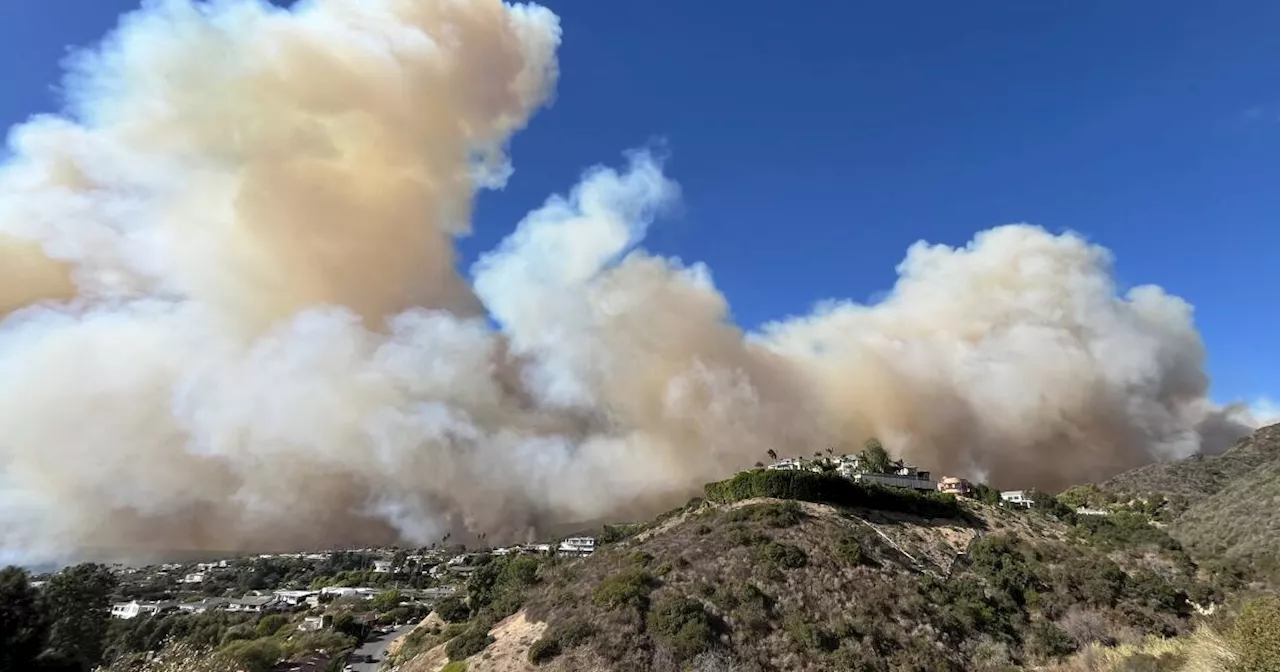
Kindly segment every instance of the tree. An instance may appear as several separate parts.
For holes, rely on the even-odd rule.
[[[29,584],[27,571],[13,566],[0,570],[0,670],[24,670],[34,668],[36,659],[43,648],[48,628],[39,608],[37,591]]]
[[[771,460],[776,461],[777,459],[777,452],[773,449],[767,450],[767,454]]]
[[[402,598],[400,591],[395,589],[379,593],[372,601],[372,605],[375,610],[379,612],[387,612],[399,606]]]
[[[51,578],[41,597],[42,608],[50,623],[47,658],[70,669],[90,670],[101,661],[106,636],[110,625],[109,598],[117,583],[116,578],[105,565],[85,563],[64,570]]]
[[[392,560],[392,569],[399,572],[405,565],[409,553],[405,550],[399,550],[394,553]]]
[[[754,464],[755,468],[762,468],[765,466],[763,462],[759,461],[758,461]]]
[[[875,473],[888,473],[891,462],[888,454],[879,440],[874,437],[866,441],[865,448],[861,453],[861,462],[868,471]]]

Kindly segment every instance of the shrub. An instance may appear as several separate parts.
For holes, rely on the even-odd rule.
[[[442,668],[440,672],[467,672],[467,666],[465,662],[461,661],[455,661],[447,664]]]
[[[489,644],[493,643],[494,638],[489,635],[486,629],[473,627],[450,640],[446,646],[446,652],[450,660],[461,660],[483,651]]]
[[[741,525],[735,525],[728,530],[727,539],[732,546],[752,546],[765,543],[769,541],[770,538],[756,530],[745,527]]]
[[[595,628],[588,622],[580,618],[572,618],[551,629],[550,635],[565,648],[572,648],[588,642],[595,634]]]
[[[715,637],[710,618],[700,602],[683,596],[665,598],[658,601],[648,615],[646,621],[648,629],[673,651],[681,659],[691,658],[711,648],[715,641]]]
[[[827,503],[836,505],[897,511],[932,517],[960,517],[961,511],[953,496],[940,493],[858,484],[839,476],[809,472],[756,470],[740,473],[728,480],[707,484],[704,489],[708,500],[723,503],[755,498],[776,498]]]
[[[862,546],[856,537],[850,533],[845,533],[836,538],[834,553],[835,558],[847,565],[856,566],[863,563],[864,557]]]
[[[652,588],[653,576],[642,568],[628,567],[602,580],[594,592],[593,599],[596,604],[609,609],[616,609],[628,606],[642,609],[647,603],[647,597]]]
[[[533,644],[530,649],[528,655],[529,662],[533,664],[538,665],[553,659],[561,653],[561,648],[558,641],[544,636]]]
[[[281,658],[283,653],[279,644],[272,640],[266,638],[251,640],[238,640],[220,649],[219,653],[222,658],[235,665],[237,669],[247,672],[268,672]]]
[[[804,514],[799,505],[794,501],[759,504],[734,509],[725,514],[725,520],[733,522],[753,520],[761,522],[769,527],[782,528],[794,526],[804,520]]]
[[[762,561],[769,562],[786,569],[794,569],[804,567],[807,563],[807,557],[803,550],[790,544],[771,541],[760,546],[758,552]]]
[[[1280,670],[1280,597],[1272,596],[1254,600],[1244,607],[1233,628],[1232,636],[1240,653],[1240,657],[1232,672],[1258,672]]]
[[[456,623],[464,621],[470,616],[470,609],[458,597],[449,597],[442,600],[436,605],[435,610],[441,619],[449,623]]]
[[[1027,645],[1028,653],[1036,657],[1047,660],[1057,659],[1070,654],[1076,650],[1076,643],[1067,633],[1051,622],[1045,621],[1038,621],[1031,627]]]

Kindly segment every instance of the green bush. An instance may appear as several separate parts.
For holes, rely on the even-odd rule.
[[[770,527],[780,528],[791,527],[801,522],[804,518],[804,514],[799,505],[794,501],[759,504],[733,509],[725,514],[724,520],[732,522],[743,521],[758,521]]]
[[[450,640],[446,646],[446,653],[451,661],[461,660],[481,652],[495,640],[488,634],[487,629],[473,627]]]
[[[795,645],[801,650],[812,649],[828,652],[833,652],[839,647],[840,641],[836,635],[820,627],[815,627],[806,622],[802,617],[793,614],[787,616],[784,620],[783,627]]]
[[[1045,621],[1039,621],[1032,625],[1026,646],[1028,653],[1035,657],[1046,660],[1055,660],[1074,652],[1077,648],[1073,639],[1060,628],[1051,622]]]
[[[895,488],[859,484],[839,476],[801,471],[754,470],[740,473],[728,480],[707,484],[704,489],[709,501],[724,503],[756,498],[775,498],[817,502],[846,506],[896,511],[931,517],[960,517],[961,511],[953,496],[934,492],[922,492],[904,488]]]
[[[467,664],[463,661],[455,661],[447,664],[442,668],[440,672],[467,672]]]
[[[839,536],[835,541],[834,557],[846,565],[856,566],[862,564],[864,560],[864,556],[862,547],[856,536],[851,533],[846,533]]]
[[[681,659],[689,659],[711,648],[715,641],[715,636],[710,617],[699,601],[681,596],[664,598],[658,601],[647,616],[646,623],[649,630],[665,644]]]
[[[435,610],[441,619],[449,623],[456,623],[464,621],[470,616],[470,610],[464,602],[456,597],[448,597],[443,599],[436,605]]]
[[[653,576],[646,570],[636,567],[628,567],[602,580],[594,592],[593,599],[596,604],[609,609],[628,607],[642,608],[647,605],[648,594],[652,590]]]
[[[793,545],[771,541],[758,547],[759,558],[764,562],[769,562],[786,569],[794,569],[804,567],[807,563],[807,557],[803,550]]]
[[[1272,596],[1254,600],[1246,605],[1237,619],[1232,630],[1232,638],[1241,657],[1233,668],[1233,672],[1259,672],[1280,670],[1280,597]]]
[[[231,663],[244,672],[267,672],[283,657],[283,652],[279,644],[273,640],[264,638],[251,640],[238,640],[221,648],[218,653],[222,659]]]
[[[528,655],[529,662],[535,665],[539,665],[552,659],[561,654],[561,647],[558,641],[545,635],[533,644],[530,649]]]
[[[587,643],[595,634],[596,630],[591,624],[580,618],[572,618],[550,629],[549,635],[566,648],[571,648]]]

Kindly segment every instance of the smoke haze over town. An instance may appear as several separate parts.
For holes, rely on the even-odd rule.
[[[426,545],[446,535],[525,541],[590,520],[635,518],[673,506],[774,449],[782,455],[856,450],[874,435],[893,453],[930,470],[1015,487],[1060,488],[1158,460],[1221,450],[1275,414],[1270,408],[1214,404],[1192,306],[1156,286],[1120,287],[1107,248],[1078,236],[1015,223],[981,231],[963,248],[919,242],[897,259],[858,259],[898,270],[893,291],[872,305],[838,297],[748,333],[738,326],[710,268],[647,253],[644,234],[679,206],[682,191],[657,150],[621,148],[518,223],[514,234],[462,271],[454,240],[470,233],[474,198],[527,168],[507,145],[553,97],[559,80],[560,20],[546,8],[487,0],[316,0],[288,10],[249,0],[200,5],[171,0],[128,15],[105,42],[72,58],[67,76],[68,110],[11,128],[0,180],[0,546],[32,562],[74,556],[88,549],[286,549],[397,542]]]

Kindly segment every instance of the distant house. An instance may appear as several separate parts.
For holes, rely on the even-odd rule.
[[[941,479],[938,483],[937,488],[939,492],[960,496],[968,497],[972,491],[972,486],[968,480],[961,478],[948,476]]]
[[[319,594],[319,591],[301,590],[282,590],[272,593],[279,603],[291,606],[297,606],[306,603],[308,599]]]
[[[574,537],[566,539],[559,544],[557,551],[559,555],[571,555],[582,556],[589,555],[594,552],[596,541],[594,537]]]
[[[894,487],[908,488],[923,491],[937,491],[937,484],[928,478],[928,472],[921,472],[917,475],[866,473],[856,473],[852,480],[858,483]]]
[[[204,582],[206,574],[198,572],[196,573],[190,573],[185,575],[180,581],[180,583],[189,584],[196,584]]]
[[[802,458],[786,458],[769,465],[765,467],[768,470],[796,471],[810,470],[807,461]]]
[[[120,619],[130,619],[142,616],[147,616],[178,608],[177,602],[140,602],[135,600],[127,603],[119,603],[111,606],[111,616]]]
[[[228,603],[228,599],[213,597],[203,599],[198,601],[179,604],[178,608],[183,611],[190,613],[205,613],[209,611],[214,611],[226,607]]]
[[[457,590],[456,586],[447,585],[443,586],[426,588],[415,591],[405,591],[412,596],[417,596],[427,600],[436,600],[445,598],[456,594]]]
[[[264,595],[260,596],[252,595],[247,595],[242,598],[229,600],[226,611],[235,612],[262,613],[278,605],[278,600],[276,596],[272,595]]]
[[[392,572],[393,565],[391,560],[376,560],[373,564],[373,571],[377,573],[388,573]]]
[[[1013,490],[1011,491],[1002,491],[1000,494],[1002,502],[1015,506],[1030,508],[1034,506],[1033,491],[1025,490]]]
[[[298,626],[298,630],[305,631],[313,631],[322,629],[325,625],[323,616],[309,616],[304,618]]]
[[[324,595],[331,595],[339,598],[346,597],[360,597],[366,599],[371,599],[379,593],[377,589],[365,587],[335,587],[323,587],[320,592]]]
[[[1109,515],[1109,511],[1105,510],[1088,508],[1083,506],[1075,509],[1075,513],[1079,515],[1096,516],[1105,516]]]

